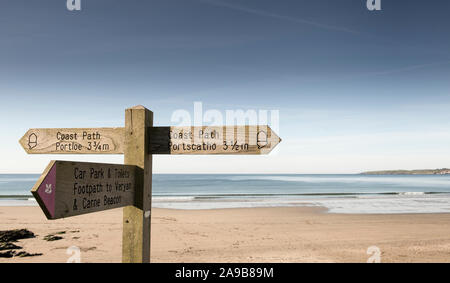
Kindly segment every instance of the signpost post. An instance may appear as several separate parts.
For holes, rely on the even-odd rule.
[[[148,153],[148,145],[150,141],[149,128],[153,126],[153,113],[141,106],[137,106],[126,110],[125,123],[125,157],[125,164],[134,165],[138,167],[136,178],[137,183],[134,206],[125,207],[123,213],[122,261],[125,263],[138,262],[150,262],[150,235],[151,213],[152,181],[152,155]]]
[[[122,262],[150,262],[150,238],[152,183],[152,154],[194,155],[215,154],[229,155],[244,154],[269,154],[281,140],[267,125],[247,126],[170,127],[153,127],[153,113],[141,105],[125,110],[125,128],[31,129],[18,141],[28,154],[124,154],[125,165],[120,165],[62,161],[51,161],[31,191],[49,220],[73,216],[115,208],[123,207],[123,225]]]

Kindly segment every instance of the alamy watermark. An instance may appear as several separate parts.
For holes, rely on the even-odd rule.
[[[179,143],[184,143],[187,139],[191,140],[194,144],[201,144],[206,141],[217,142],[222,141],[222,138],[226,137],[226,142],[222,145],[227,148],[231,146],[236,149],[239,145],[252,146],[264,147],[263,140],[269,138],[263,134],[268,132],[268,126],[275,133],[280,134],[280,119],[279,110],[274,109],[270,110],[262,109],[230,109],[223,111],[216,109],[210,109],[204,110],[202,102],[194,102],[193,112],[183,109],[176,110],[172,113],[171,120],[172,125],[182,129],[188,127],[182,132],[174,132],[170,134],[174,144]],[[202,127],[202,131],[195,135],[184,136],[189,132],[188,128],[193,127]],[[250,133],[257,131],[258,135],[250,135]]]
[[[367,0],[367,1],[366,5],[368,10],[373,11],[380,11],[381,9],[381,0]]]
[[[190,111],[185,109],[178,109],[173,112],[171,118],[171,122],[178,126],[220,126],[224,125],[228,126],[241,125],[261,125],[270,123],[273,130],[278,131],[279,129],[279,110],[274,109],[270,110],[264,109],[228,109],[224,111],[225,115],[219,109],[212,109],[204,110],[202,102],[194,102],[193,109],[193,116]]]
[[[68,248],[67,247],[66,254],[70,256],[67,260],[66,262],[69,263],[81,263],[81,251],[79,247],[75,246],[72,246]]]
[[[67,0],[66,6],[69,11],[81,11],[81,0]],[[366,5],[368,10],[373,11],[380,11],[381,9],[381,0],[367,0]]]
[[[366,252],[368,256],[369,255],[371,256],[367,259],[367,263],[380,263],[381,261],[381,251],[379,247],[375,246],[369,246]]]
[[[81,9],[81,0],[67,0],[66,6],[69,11],[80,11]]]

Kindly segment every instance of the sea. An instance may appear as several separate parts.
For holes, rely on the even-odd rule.
[[[291,207],[296,206],[325,207],[329,213],[387,214],[400,213],[450,213],[450,175],[343,175],[267,174],[261,175],[251,174],[153,174],[153,196],[152,203],[153,207],[176,209],[210,209],[264,207]],[[37,206],[37,202],[32,197],[30,191],[40,175],[28,174],[0,174],[0,206]]]

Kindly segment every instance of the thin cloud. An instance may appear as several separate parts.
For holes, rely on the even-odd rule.
[[[338,74],[334,77],[334,81],[345,81],[374,76],[384,76],[405,73],[436,67],[450,65],[450,60],[443,60],[445,61],[429,63],[412,65],[402,67],[383,70],[377,71],[373,71],[361,72],[346,74]],[[295,79],[298,83],[301,79],[302,82],[317,83],[325,81],[328,82],[330,81],[330,77],[323,78],[322,76],[317,78],[305,78],[301,76],[284,76],[280,79]],[[278,80],[281,78],[275,78]]]
[[[199,0],[199,1],[210,4],[216,6],[222,7],[234,10],[248,13],[272,18],[291,22],[293,23],[304,24],[316,27],[317,28],[348,33],[355,34],[361,34],[361,32],[350,29],[345,27],[341,27],[337,26],[324,24],[304,19],[295,17],[286,16],[255,9],[245,7],[238,5],[226,3],[222,1],[216,0]]]
[[[365,75],[387,75],[397,73],[407,72],[421,69],[433,67],[442,66],[450,64],[450,60],[446,60],[446,61],[430,63],[414,65],[407,66],[400,68],[392,69],[383,71],[373,72],[366,73]]]

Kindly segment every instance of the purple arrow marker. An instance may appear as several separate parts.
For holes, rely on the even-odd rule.
[[[37,190],[37,194],[40,200],[40,204],[44,205],[43,209],[46,210],[51,217],[52,218],[54,217],[55,209],[55,200],[56,178],[56,167],[54,164],[53,166],[44,179]]]

